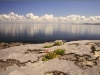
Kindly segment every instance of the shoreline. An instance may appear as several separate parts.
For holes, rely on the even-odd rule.
[[[7,43],[7,42],[2,42],[0,43],[0,51],[1,49],[9,48],[9,47],[14,47],[15,46],[27,45],[27,44],[44,44],[44,43],[50,43],[50,42],[44,42],[44,43],[22,43],[22,42],[10,42],[10,43]],[[66,41],[65,40],[61,40],[64,41],[70,44],[70,43],[100,42],[100,40],[77,40],[77,41],[69,41],[69,42]],[[52,42],[52,41],[51,41]]]

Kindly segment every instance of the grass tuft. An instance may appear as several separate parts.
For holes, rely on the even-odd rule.
[[[44,46],[44,48],[49,48],[54,47],[52,45],[50,46]]]
[[[45,43],[44,49],[45,48],[49,48],[55,46],[60,46],[64,44],[64,41],[60,40],[56,40],[56,41],[48,43]]]
[[[61,55],[64,55],[65,54],[65,50],[61,49],[58,49],[45,55],[42,59],[42,61],[46,61],[57,57]]]
[[[64,55],[65,54],[65,50],[62,49],[58,49],[53,52],[56,53],[58,55]]]

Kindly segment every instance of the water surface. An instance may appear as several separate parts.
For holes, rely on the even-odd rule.
[[[68,41],[79,40],[100,40],[100,25],[79,25],[63,24],[0,24],[0,42],[27,42],[36,43],[40,43],[48,41],[60,40],[60,39]]]

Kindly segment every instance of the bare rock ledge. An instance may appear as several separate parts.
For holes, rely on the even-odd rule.
[[[65,43],[59,46],[53,46],[49,48],[44,48],[45,44],[46,43],[40,44],[24,44],[24,45],[20,43],[14,44],[13,42],[13,46],[10,44],[4,43],[0,44],[0,75],[100,75],[100,40],[83,40],[79,41],[63,42]],[[47,61],[42,61],[41,58],[47,53],[46,51],[47,49],[50,53],[51,52],[57,49],[63,49],[65,50],[65,54],[61,56],[55,58]],[[51,46],[51,43],[50,44]]]

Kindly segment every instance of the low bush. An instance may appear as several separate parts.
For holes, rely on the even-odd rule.
[[[46,61],[57,57],[57,56],[64,55],[65,54],[65,50],[61,49],[58,49],[45,55],[44,56],[42,59],[42,61]]]
[[[64,44],[64,41],[60,40],[56,40],[56,41],[48,43],[45,43],[44,49],[45,48],[49,48],[55,46],[60,46]]]
[[[58,55],[64,55],[65,54],[65,50],[62,49],[58,49],[53,52],[56,53]]]
[[[54,42],[54,46],[60,46],[64,44],[64,41],[62,40],[57,40],[55,41]]]
[[[44,46],[44,48],[48,48],[52,47],[52,45],[50,46]]]
[[[61,46],[62,44],[62,42],[55,42],[53,46]]]

